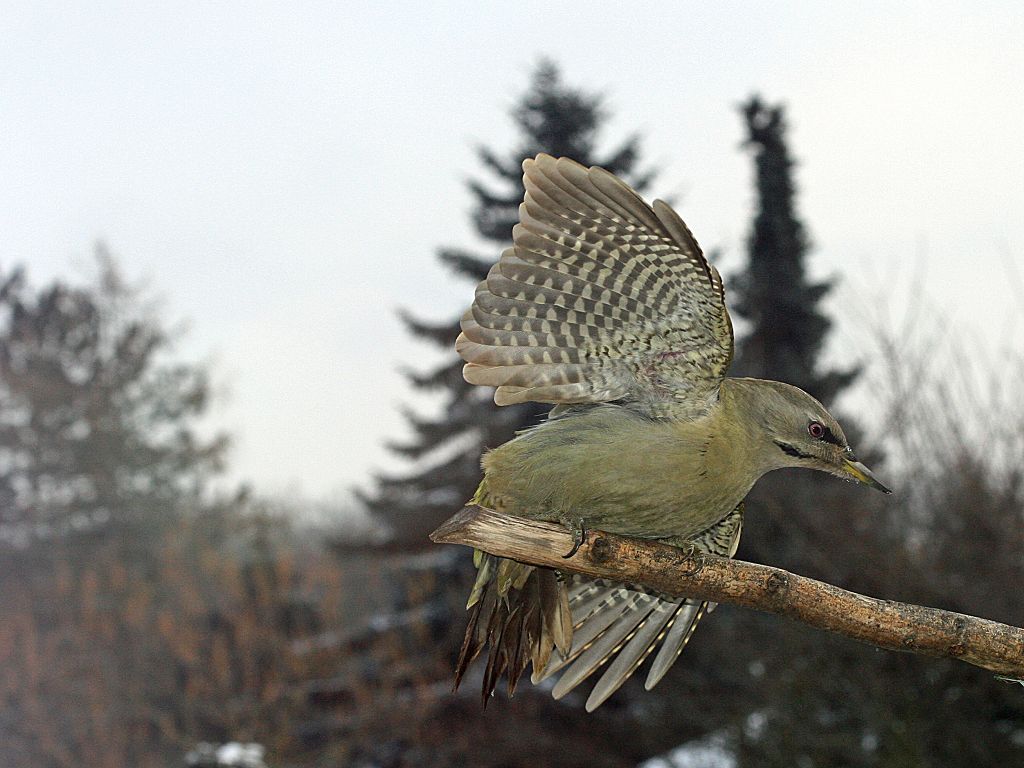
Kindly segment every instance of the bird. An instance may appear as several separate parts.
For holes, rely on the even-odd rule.
[[[734,557],[742,530],[745,498],[758,478],[776,469],[793,467],[817,470],[891,493],[853,453],[839,423],[815,398],[795,386],[775,381],[727,376],[735,345],[721,274],[707,260],[682,218],[662,199],[649,204],[627,184],[605,169],[542,154],[523,162],[524,195],[511,243],[476,289],[472,304],[462,317],[456,347],[467,383],[493,388],[498,407],[530,401],[553,405],[548,418],[482,455],[483,479],[470,503],[522,517],[559,523],[573,531],[574,553],[590,529],[662,541],[685,549]],[[468,625],[455,670],[455,688],[486,646],[489,650],[481,688],[485,706],[504,674],[510,697],[529,665],[534,684],[557,675],[552,694],[560,699],[604,667],[585,704],[588,712],[600,706],[655,652],[644,686],[651,690],[674,663],[713,603],[653,593],[641,585],[611,583],[497,557],[475,550],[476,577],[467,605]]]

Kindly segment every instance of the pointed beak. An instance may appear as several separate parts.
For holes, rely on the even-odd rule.
[[[842,459],[842,471],[854,480],[860,483],[871,487],[890,495],[892,491],[878,480],[868,468],[851,454]]]

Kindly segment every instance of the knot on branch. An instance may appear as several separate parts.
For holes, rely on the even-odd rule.
[[[956,637],[956,642],[949,647],[949,655],[956,658],[962,657],[966,651],[966,646],[965,642],[966,638],[967,622],[961,617],[954,617],[953,626]]]
[[[599,535],[595,539],[591,545],[589,551],[591,559],[596,563],[602,563],[606,562],[612,558],[613,554],[611,545],[607,538]]]
[[[776,571],[770,573],[765,580],[765,590],[768,595],[777,600],[784,600],[791,586],[788,574]]]

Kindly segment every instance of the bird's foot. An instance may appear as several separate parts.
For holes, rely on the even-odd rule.
[[[699,561],[702,550],[698,549],[696,541],[690,541],[676,545],[680,552],[680,564],[689,575],[698,572],[702,566]]]
[[[569,552],[562,556],[565,559],[570,559],[577,553],[579,549],[586,540],[587,532],[584,520],[581,518],[573,518],[564,522],[570,529],[573,535],[573,545]]]
[[[678,547],[683,553],[684,558],[692,557],[697,554],[698,550],[695,541],[690,541],[684,543]]]

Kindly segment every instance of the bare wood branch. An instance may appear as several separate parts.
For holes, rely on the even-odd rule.
[[[746,607],[785,616],[819,629],[830,631],[882,648],[960,660],[1011,678],[1024,679],[1024,629],[981,618],[933,608],[868,597],[776,568],[700,553],[690,553],[658,542],[625,537],[598,531],[588,531],[587,540],[570,560],[562,558],[572,547],[572,534],[558,525],[524,519],[476,506],[468,506],[430,534],[433,542],[465,545],[519,561],[647,587],[667,595],[691,597]]]

